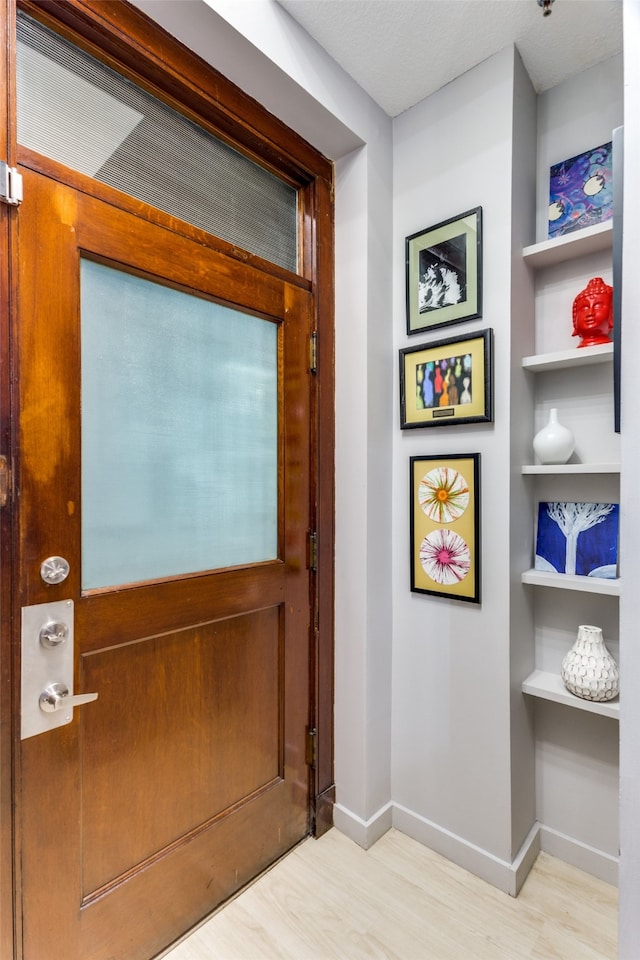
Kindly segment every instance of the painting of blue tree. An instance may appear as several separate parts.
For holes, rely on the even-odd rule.
[[[539,506],[536,545],[535,569],[543,571],[613,579],[617,578],[619,510],[619,504],[572,502],[541,502]]]

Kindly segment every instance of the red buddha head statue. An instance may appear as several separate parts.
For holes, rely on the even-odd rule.
[[[610,332],[613,326],[613,313],[612,306],[613,288],[604,282],[601,277],[591,278],[586,287],[576,296],[573,304],[573,336],[578,336],[582,338],[578,346],[582,347],[611,342]]]

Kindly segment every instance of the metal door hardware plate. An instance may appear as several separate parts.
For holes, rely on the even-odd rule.
[[[55,602],[22,607],[22,740],[69,723],[73,717],[74,637],[74,604],[72,600],[64,600]],[[40,702],[41,695],[53,684],[63,685],[68,691],[69,702],[62,707],[48,712],[42,709]]]

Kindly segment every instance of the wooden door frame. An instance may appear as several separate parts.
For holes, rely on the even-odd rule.
[[[12,633],[13,564],[12,559],[13,509],[7,506],[0,509],[0,956],[13,957],[16,946],[16,913],[14,907],[14,894],[20,882],[19,870],[14,860],[17,838],[15,833],[14,800],[17,772],[14,768],[14,698],[20,683],[14,684],[14,647]],[[0,455],[7,457],[11,464],[11,381],[12,373],[11,350],[11,333],[15,303],[15,279],[9,255],[15,230],[15,209],[0,203]],[[0,76],[7,94],[0,97],[0,158],[15,166],[15,55],[14,0],[1,0],[0,23]]]
[[[229,256],[248,262],[310,290],[314,296],[315,328],[318,335],[317,362],[312,399],[311,513],[318,546],[310,600],[314,623],[310,667],[311,698],[309,724],[315,732],[314,759],[310,769],[311,832],[318,837],[332,826],[335,791],[333,769],[334,497],[334,271],[333,173],[332,164],[289,128],[125,0],[96,3],[91,0],[18,0],[18,5],[105,60],[243,152],[258,159],[301,189],[302,261],[299,278],[224,241],[207,238],[207,242]],[[12,545],[16,534],[12,494],[0,516],[0,956],[20,957],[20,867],[19,816],[15,816],[19,784],[20,715],[19,710],[20,676],[19,647],[20,599]],[[16,438],[11,346],[16,314],[15,273],[11,267],[19,209],[0,203],[0,455],[9,458],[14,488],[19,488],[19,465]],[[16,0],[0,0],[0,75],[6,82],[7,97],[0,97],[0,158],[15,167],[18,159],[15,131],[15,32]],[[201,237],[200,231],[176,222],[176,230]]]

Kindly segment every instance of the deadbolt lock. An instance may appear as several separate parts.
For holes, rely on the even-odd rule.
[[[43,647],[50,648],[54,648],[65,642],[69,635],[69,627],[64,621],[49,621],[40,628],[39,637],[40,643]]]

